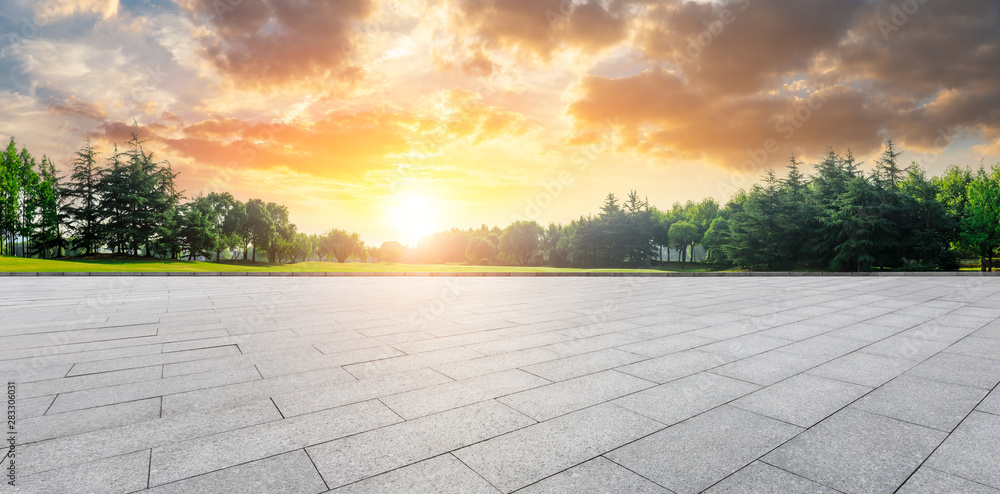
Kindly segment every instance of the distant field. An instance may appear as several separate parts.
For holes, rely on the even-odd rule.
[[[56,260],[27,259],[2,256],[0,260],[0,271],[7,272],[673,272],[681,270],[649,269],[586,269],[539,267],[420,264],[306,262],[293,264],[276,265],[258,264],[250,266],[207,262],[173,261],[148,258],[113,258]],[[685,269],[686,272],[705,270],[699,269]]]

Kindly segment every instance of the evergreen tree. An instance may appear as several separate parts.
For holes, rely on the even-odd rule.
[[[88,140],[85,146],[76,152],[69,183],[62,190],[62,195],[66,198],[67,202],[65,209],[67,218],[73,237],[71,244],[73,249],[80,250],[89,255],[97,252],[99,247],[104,243],[105,238],[101,222],[100,199],[101,189],[100,184],[103,171],[96,163],[97,153]]]

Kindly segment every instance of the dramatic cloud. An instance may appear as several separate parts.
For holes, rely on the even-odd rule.
[[[587,142],[601,126],[619,130],[619,148],[662,159],[698,159],[737,168],[773,138],[775,144],[765,160],[757,160],[756,167],[774,166],[793,152],[815,157],[829,146],[865,153],[877,150],[879,142],[890,136],[910,150],[941,150],[959,133],[978,134],[989,150],[1000,133],[1000,28],[997,2],[980,1],[939,3],[910,0],[902,3],[820,0],[733,0],[725,2],[659,2],[644,6],[642,18],[637,20],[633,44],[647,59],[672,66],[672,72],[656,69],[631,77],[586,77],[578,84],[576,100],[567,107],[576,131],[568,142]]]
[[[357,41],[354,25],[367,19],[377,9],[374,0],[300,0],[294,1],[260,0],[225,1],[213,0],[181,0],[184,7],[209,23],[214,29],[215,36],[206,41],[205,52],[208,58],[237,84],[244,88],[267,89],[273,86],[314,86],[317,79],[353,82],[360,77],[360,67],[351,60]]]
[[[599,1],[574,2],[567,0],[455,0],[447,7],[451,13],[451,25],[454,30],[455,45],[474,45],[463,50],[472,55],[467,62],[458,64],[461,68],[474,75],[491,73],[484,68],[492,65],[488,53],[498,52],[531,63],[548,63],[558,52],[571,49],[592,55],[627,39],[628,18],[612,13]]]

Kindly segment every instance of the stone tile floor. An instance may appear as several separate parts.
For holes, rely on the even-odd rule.
[[[16,383],[16,490],[27,492],[422,492],[1000,492],[1000,278],[911,277],[595,278],[272,278],[54,277],[0,279],[0,380]]]

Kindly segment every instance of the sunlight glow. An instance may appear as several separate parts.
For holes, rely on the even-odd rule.
[[[411,192],[399,193],[392,199],[387,213],[393,227],[398,233],[398,238],[401,243],[415,246],[424,237],[433,233],[437,220],[438,211],[431,198]]]

